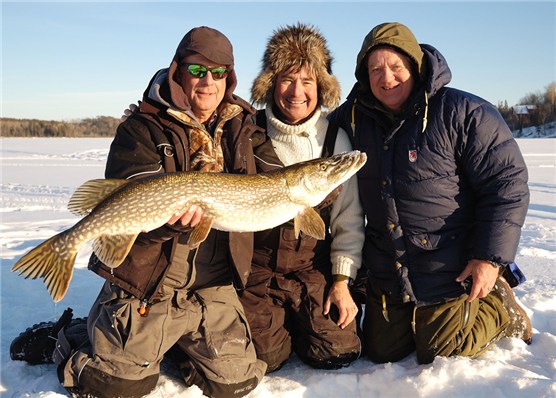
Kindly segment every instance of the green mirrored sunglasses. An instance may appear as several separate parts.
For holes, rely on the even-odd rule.
[[[191,75],[197,78],[204,78],[208,72],[210,72],[214,80],[219,80],[227,77],[228,73],[232,70],[225,67],[208,67],[204,65],[188,63],[181,63],[181,66],[185,68],[189,73]]]

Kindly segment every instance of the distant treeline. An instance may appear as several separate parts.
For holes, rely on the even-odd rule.
[[[77,121],[49,121],[33,119],[0,118],[1,127],[0,132],[2,137],[113,137],[121,120],[116,118],[104,116],[94,118],[90,118]]]
[[[519,137],[521,131],[525,128],[535,126],[541,126],[556,121],[556,82],[552,82],[546,87],[544,92],[537,92],[528,94],[520,100],[518,105],[512,107],[508,106],[507,101],[500,102],[497,107],[506,122],[512,131],[517,132],[513,135]]]

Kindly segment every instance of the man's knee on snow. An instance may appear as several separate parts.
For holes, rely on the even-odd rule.
[[[310,337],[303,342],[301,341],[297,342],[295,351],[302,361],[312,367],[320,369],[338,369],[349,365],[360,356],[361,350],[361,345],[359,339],[355,333],[352,334],[353,345],[348,347],[343,344],[338,338],[334,343]]]
[[[267,374],[275,371],[281,368],[283,365],[289,358],[291,354],[291,338],[288,336],[286,341],[282,344],[276,349],[269,352],[263,352],[257,351],[257,358],[263,361],[267,364],[267,368],[266,372]]]
[[[242,397],[248,394],[257,387],[259,381],[256,376],[250,379],[242,382],[230,384],[223,384],[207,379],[204,380],[204,385],[198,385],[206,396],[214,398],[229,398]]]
[[[379,363],[397,362],[401,360],[410,354],[415,350],[415,346],[402,346],[390,347],[383,345],[377,345],[367,341],[365,347],[365,351],[367,356],[372,362]]]
[[[66,388],[72,395],[79,396],[91,396],[99,398],[110,398],[114,397],[129,398],[143,397],[151,392],[156,386],[159,376],[158,374],[148,376],[140,380],[129,380],[116,377],[86,365],[82,370],[79,377],[78,386]]]

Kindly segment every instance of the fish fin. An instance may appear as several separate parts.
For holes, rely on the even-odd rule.
[[[74,264],[79,249],[75,250],[69,250],[60,240],[61,236],[65,234],[65,231],[47,240],[23,256],[12,266],[11,271],[15,272],[27,279],[32,279],[43,278],[47,289],[55,302],[59,301],[66,295],[73,272]],[[61,246],[65,250],[60,250]]]
[[[203,217],[199,223],[194,228],[190,234],[188,241],[188,245],[191,247],[196,247],[206,239],[212,227],[213,222],[213,218],[209,217]]]
[[[295,236],[299,238],[299,231],[301,231],[308,235],[320,240],[325,239],[325,226],[324,222],[318,213],[311,207],[307,207],[295,216],[294,221],[294,228]]]
[[[119,179],[94,179],[86,182],[76,189],[69,201],[68,208],[72,214],[81,216],[89,214],[97,205],[122,186],[128,184],[131,180]]]
[[[106,265],[112,268],[118,267],[124,260],[128,254],[138,235],[138,234],[125,235],[121,234],[122,235],[102,235],[94,239],[92,245],[94,253],[99,259],[102,262]]]

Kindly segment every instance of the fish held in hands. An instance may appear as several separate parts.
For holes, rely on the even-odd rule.
[[[70,228],[50,238],[26,254],[15,263],[11,270],[29,279],[43,278],[46,286],[54,301],[58,302],[65,296],[73,273],[74,262],[79,251],[86,242],[93,240],[93,251],[102,262],[113,268],[121,264],[129,252],[139,233],[156,229],[167,223],[173,215],[183,212],[193,205],[203,208],[203,217],[190,233],[188,244],[195,248],[205,239],[212,228],[224,231],[251,232],[269,229],[293,219],[296,236],[301,231],[318,239],[323,239],[325,235],[324,222],[313,208],[325,199],[327,195],[357,172],[366,163],[366,155],[358,150],[294,164],[278,170],[252,175],[194,172],[179,172],[159,174],[135,180],[112,179],[101,179],[87,181],[75,191],[67,205],[71,212],[84,217]]]

